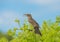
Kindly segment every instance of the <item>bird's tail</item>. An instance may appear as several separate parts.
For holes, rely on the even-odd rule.
[[[42,36],[41,32],[40,32],[39,28],[34,27],[35,31],[35,33],[41,35]]]

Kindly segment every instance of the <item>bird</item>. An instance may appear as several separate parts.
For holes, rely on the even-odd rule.
[[[33,19],[31,14],[24,14],[28,19],[28,23],[29,21],[30,25],[31,23],[34,28],[34,32],[37,34],[41,35],[42,37],[42,35],[39,29],[39,24]]]

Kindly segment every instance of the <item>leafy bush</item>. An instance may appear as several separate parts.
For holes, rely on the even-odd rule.
[[[40,34],[36,34],[35,35],[33,26],[25,21],[23,25],[24,26],[20,26],[20,21],[19,20],[15,20],[15,22],[17,22],[20,27],[21,28],[16,28],[16,26],[13,30],[9,29],[11,30],[8,30],[7,34],[12,37],[14,38],[10,40],[9,40],[5,37],[1,37],[0,40],[0,42],[60,42],[60,24],[59,26],[60,22],[59,23],[60,19],[59,18],[58,22],[54,22],[53,23],[49,21],[44,21],[40,29],[42,34],[42,36],[38,35]],[[57,21],[58,17],[56,20]],[[34,31],[29,31],[32,30]],[[20,32],[15,32],[18,31]]]

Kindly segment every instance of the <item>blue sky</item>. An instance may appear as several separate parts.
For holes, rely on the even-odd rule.
[[[57,15],[58,17],[60,14],[60,0],[21,0],[23,1],[19,0],[0,0],[0,30],[5,31],[6,31],[11,28],[16,27],[18,27],[18,25],[13,21],[17,18],[21,20],[21,22],[22,24],[25,18],[23,15],[23,14],[27,13],[31,13],[34,19],[41,25],[44,20],[49,20],[50,19],[54,21]]]

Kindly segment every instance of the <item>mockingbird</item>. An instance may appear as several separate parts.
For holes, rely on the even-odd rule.
[[[28,22],[33,25],[35,31],[33,31],[37,34],[41,35],[42,37],[42,35],[39,29],[39,24],[32,18],[31,14],[23,14],[28,17]]]

